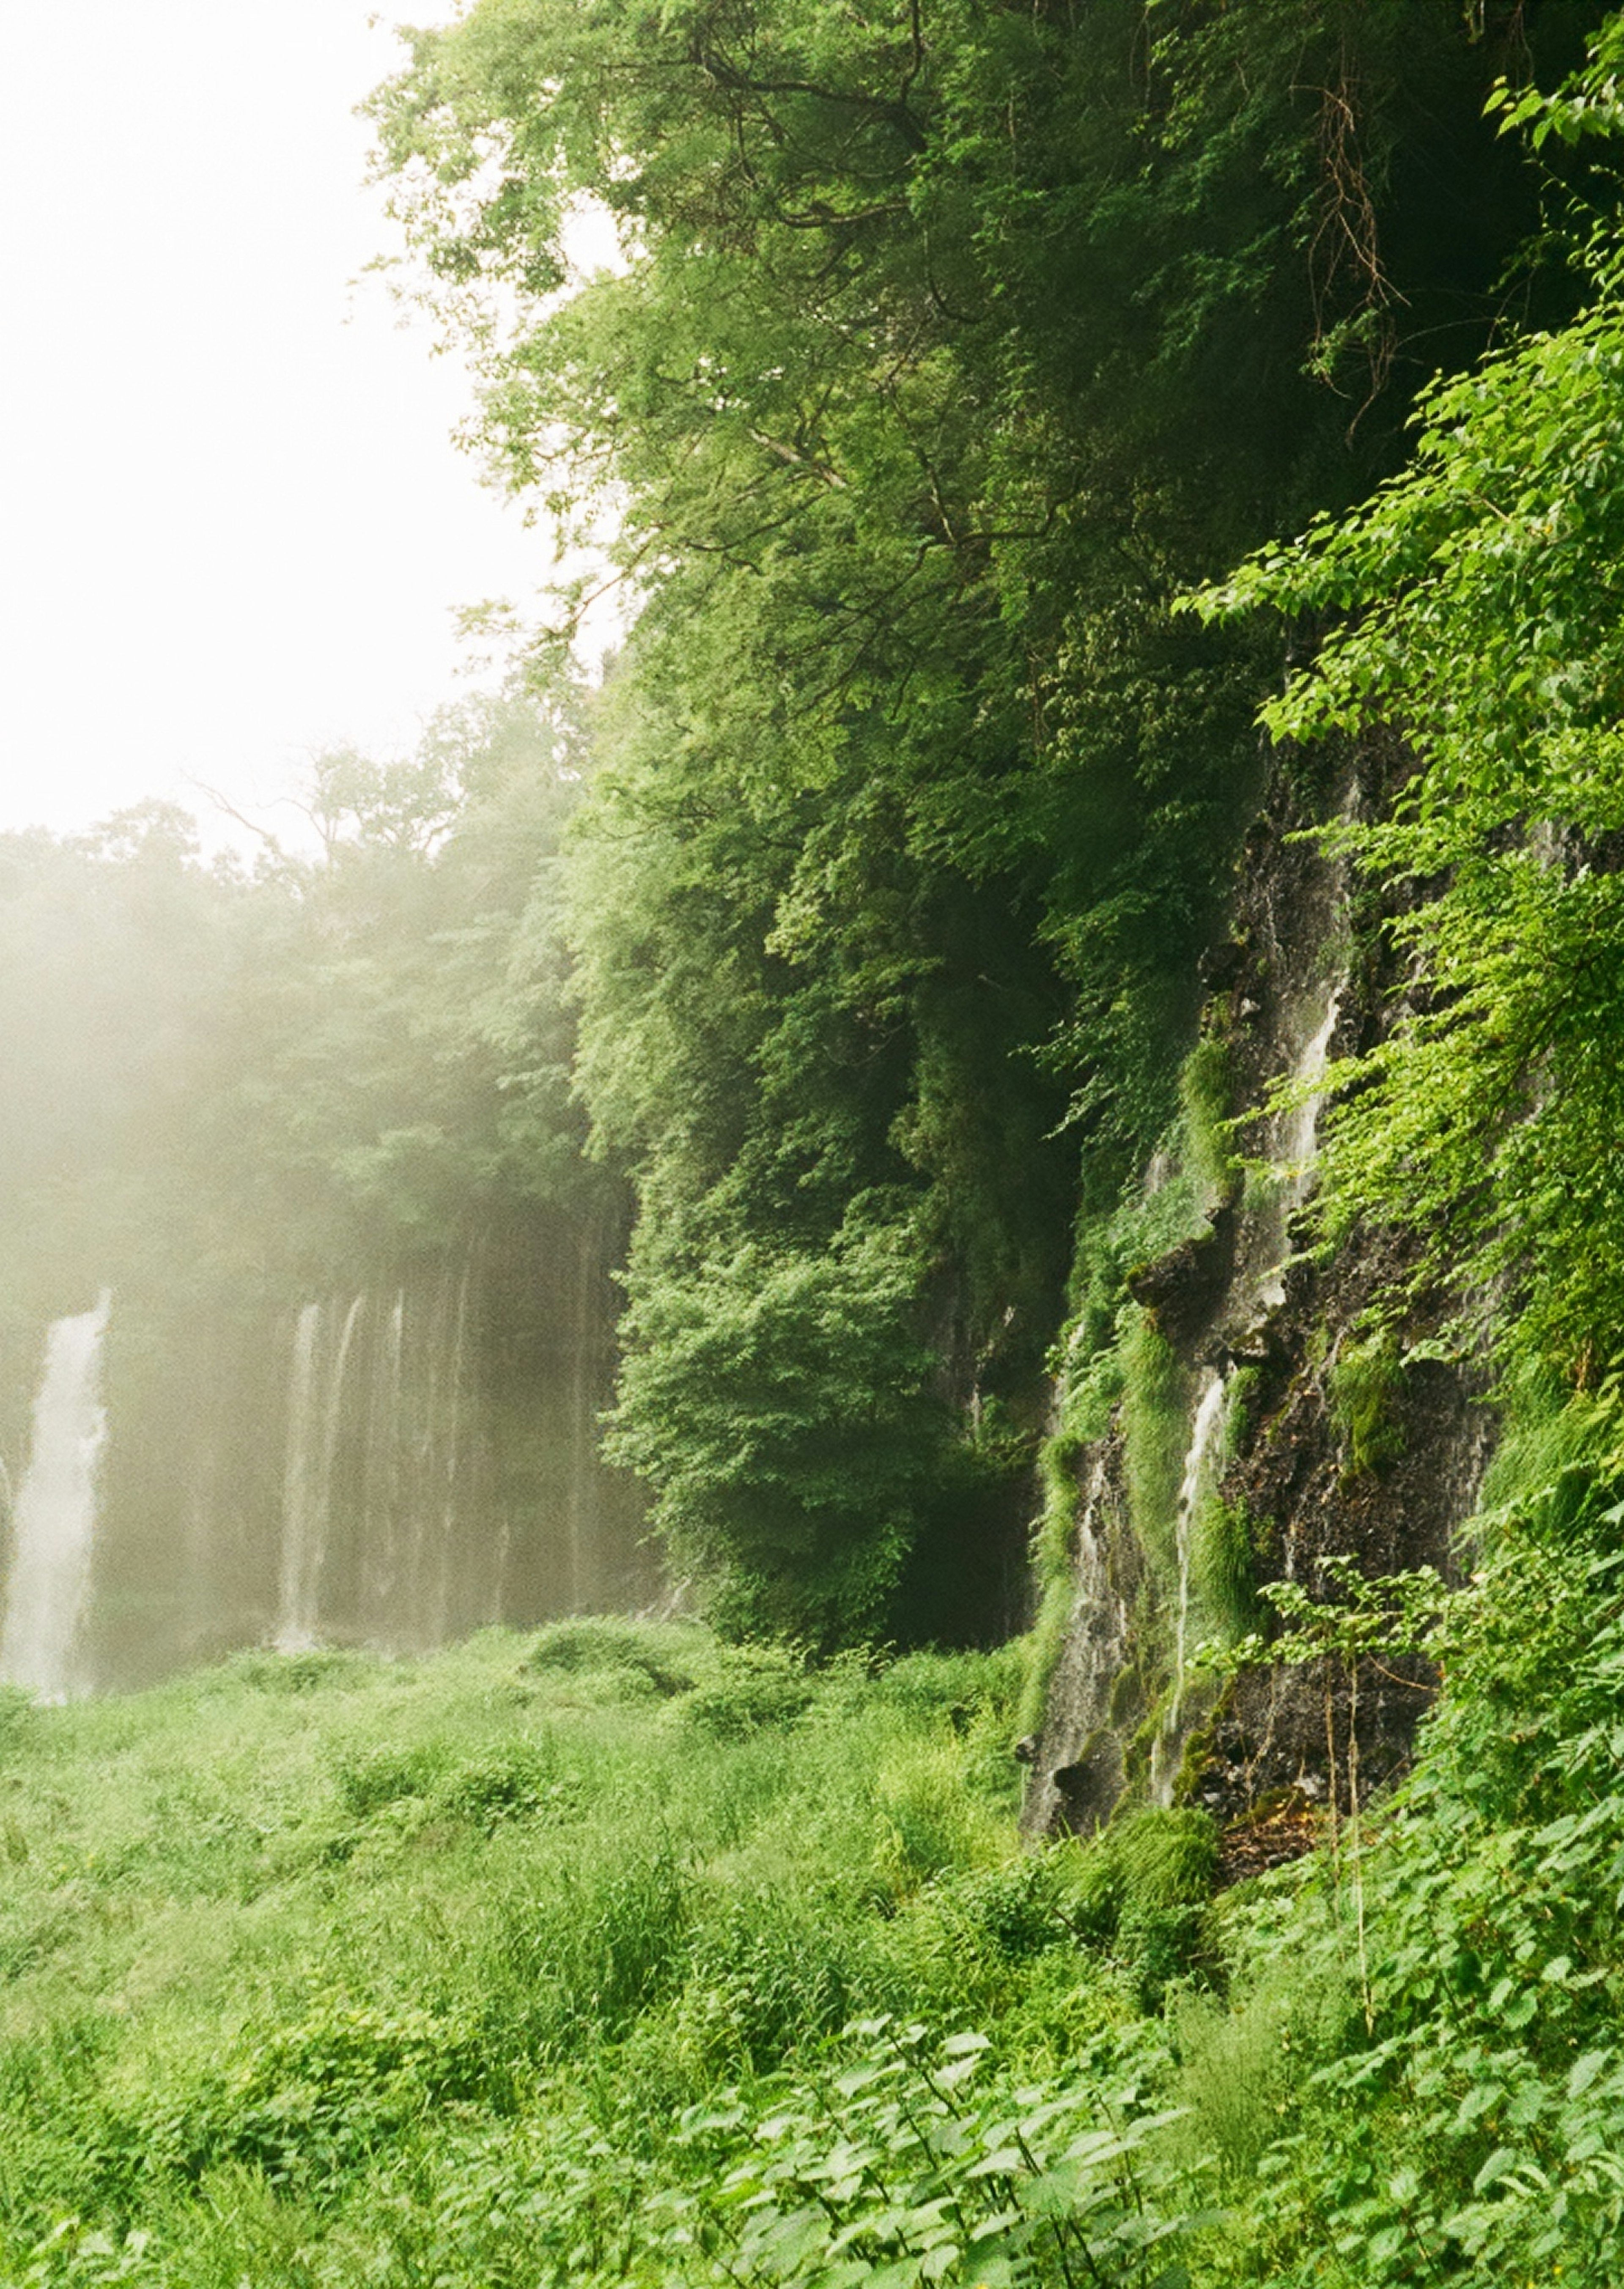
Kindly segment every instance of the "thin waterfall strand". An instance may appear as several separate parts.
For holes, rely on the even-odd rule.
[[[1314,1185],[1320,1095],[1309,1094],[1286,1114],[1279,1134],[1276,1156],[1278,1187],[1271,1234],[1278,1260],[1269,1267],[1261,1288],[1259,1301],[1266,1311],[1278,1311],[1286,1300],[1285,1275],[1292,1220],[1306,1201]],[[1339,1021],[1343,988],[1340,980],[1330,991],[1321,1021],[1299,1054],[1291,1076],[1294,1086],[1313,1091],[1323,1080],[1328,1065],[1330,1044]]]
[[[314,1556],[322,1530],[320,1473],[316,1437],[316,1363],[322,1313],[320,1303],[309,1303],[300,1309],[295,1328],[289,1387],[287,1448],[283,1485],[282,1557],[275,1647],[283,1653],[306,1649],[314,1641]]]
[[[107,1426],[100,1390],[101,1349],[112,1299],[105,1290],[93,1312],[57,1320],[50,1330],[44,1371],[35,1404],[30,1461],[16,1500],[14,1548],[0,1643],[0,1681],[24,1687],[47,1702],[63,1702],[80,1684],[75,1661],[90,1588],[96,1513],[96,1472]]]

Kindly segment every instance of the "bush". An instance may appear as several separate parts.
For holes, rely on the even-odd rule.
[[[696,1679],[687,1668],[669,1659],[646,1630],[609,1619],[587,1618],[554,1623],[539,1631],[521,1665],[529,1673],[572,1677],[621,1671],[641,1675],[663,1696],[674,1696],[691,1690]]]
[[[815,1687],[803,1659],[787,1647],[765,1645],[728,1647],[712,1680],[697,1688],[683,1704],[682,1715],[694,1727],[719,1739],[741,1739],[761,1728],[788,1726],[802,1717],[812,1703]]]
[[[516,1740],[462,1760],[447,1771],[435,1791],[435,1802],[446,1814],[489,1833],[501,1822],[545,1811],[553,1818],[568,1818],[580,1810],[584,1791],[578,1780],[558,1778],[556,1758],[549,1743]]]
[[[633,1247],[619,1404],[607,1451],[657,1489],[655,1518],[678,1563],[701,1584],[717,1624],[733,1638],[798,1638],[826,1651],[880,1634],[907,1552],[930,1508],[952,1438],[951,1416],[931,1394],[932,1358],[918,1336],[924,1273],[919,1245],[904,1225],[869,1221],[856,1210],[824,1248],[745,1240],[723,1260],[707,1253],[701,1264],[645,1219]]]
[[[339,1764],[334,1775],[344,1808],[357,1819],[364,1819],[385,1806],[407,1798],[425,1798],[431,1792],[443,1761],[442,1755],[428,1744],[387,1745],[357,1752]]]

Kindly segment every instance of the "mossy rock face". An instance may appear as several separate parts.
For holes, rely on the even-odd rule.
[[[1384,1331],[1361,1343],[1345,1345],[1326,1376],[1332,1415],[1344,1446],[1340,1478],[1344,1486],[1362,1477],[1379,1475],[1404,1455],[1406,1444],[1405,1429],[1399,1412],[1406,1382],[1395,1337]]]
[[[1101,1728],[1089,1736],[1076,1759],[1054,1772],[1053,1780],[1062,1807],[1065,1825],[1078,1834],[1087,1834],[1104,1827],[1119,1804],[1126,1779],[1119,1741],[1108,1728]]]
[[[1208,1325],[1222,1302],[1233,1269],[1236,1218],[1226,1202],[1202,1232],[1183,1240],[1164,1256],[1131,1272],[1126,1283],[1132,1298],[1150,1312],[1159,1333],[1182,1351]]]
[[[1174,1782],[1172,1793],[1174,1808],[1183,1808],[1198,1803],[1214,1758],[1214,1722],[1210,1715],[1186,1737],[1179,1768]]]

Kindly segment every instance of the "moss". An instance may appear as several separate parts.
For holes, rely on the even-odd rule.
[[[1244,1167],[1234,1150],[1230,1113],[1233,1086],[1229,1044],[1211,1034],[1198,1042],[1180,1069],[1178,1115],[1159,1140],[1151,1162],[1158,1173],[1154,1184],[1136,1174],[1126,1185],[1114,1206],[1086,1214],[1078,1224],[1069,1294],[1070,1322],[1056,1355],[1055,1372],[1066,1375],[1075,1391],[1091,1360],[1120,1353],[1125,1338],[1122,1308],[1126,1274],[1206,1232],[1214,1211],[1237,1197]],[[1113,1403],[1121,1381],[1118,1370],[1107,1407]]]
[[[1063,1647],[1072,1602],[1076,1536],[1084,1473],[1094,1442],[1109,1428],[1109,1410],[1096,1431],[1092,1411],[1086,1417],[1087,1430],[1079,1427],[1071,1402],[1063,1403],[1062,1426],[1039,1449],[1038,1469],[1044,1503],[1033,1535],[1031,1558],[1038,1603],[1037,1619],[1023,1642],[1023,1679],[1015,1722],[1019,1735],[1033,1734],[1040,1727],[1049,1683]]]
[[[1241,1177],[1228,1121],[1233,1081],[1228,1044],[1210,1036],[1197,1044],[1180,1073],[1180,1115],[1160,1147],[1170,1174],[1152,1192],[1135,1182],[1111,1214],[1095,1214],[1080,1224],[1071,1281],[1072,1322],[1053,1363],[1061,1384],[1061,1423],[1039,1457],[1045,1501],[1032,1546],[1039,1613],[1028,1639],[1019,1722],[1023,1732],[1036,1731],[1071,1614],[1077,1514],[1088,1451],[1121,1419],[1129,1515],[1154,1582],[1132,1632],[1142,1661],[1165,1662],[1166,1612],[1175,1582],[1177,1507],[1190,1432],[1192,1378],[1144,1311],[1123,1301],[1126,1272],[1207,1231],[1212,1210],[1233,1198]],[[1112,1700],[1123,1694],[1137,1713],[1150,1695],[1146,1678],[1129,1671],[1117,1680]],[[1230,1420],[1238,1427],[1245,1418],[1235,1409],[1248,1385],[1237,1376]]]
[[[1405,1433],[1394,1410],[1404,1391],[1405,1376],[1395,1338],[1384,1328],[1357,1343],[1345,1344],[1327,1371],[1326,1384],[1331,1413],[1344,1447],[1341,1477],[1344,1484],[1360,1477],[1375,1475],[1396,1461],[1405,1449]]]
[[[1137,1313],[1123,1348],[1126,1378],[1122,1407],[1125,1440],[1125,1467],[1131,1517],[1138,1539],[1166,1589],[1173,1580],[1176,1562],[1174,1534],[1179,1495],[1189,1439],[1192,1378],[1145,1312]]]
[[[1172,1792],[1174,1808],[1184,1808],[1192,1806],[1212,1762],[1215,1735],[1215,1707],[1187,1737]]]
[[[1214,1496],[1200,1503],[1192,1524],[1190,1569],[1192,1607],[1200,1623],[1200,1636],[1231,1643],[1254,1625],[1256,1607],[1254,1569],[1255,1526],[1244,1503],[1227,1503]]]
[[[1230,1374],[1227,1389],[1224,1454],[1226,1464],[1245,1448],[1252,1426],[1252,1410],[1261,1384],[1262,1370],[1254,1364],[1236,1368]]]
[[[1120,1733],[1131,1723],[1142,1719],[1151,1698],[1145,1676],[1137,1658],[1132,1655],[1117,1673],[1112,1681],[1107,1709],[1108,1720],[1113,1728]],[[1136,1632],[1131,1639],[1136,1648],[1141,1642]]]
[[[1049,1687],[1063,1646],[1071,1606],[1071,1591],[1069,1577],[1043,1579],[1036,1620],[1022,1642],[1023,1674],[1014,1729],[1018,1739],[1036,1734],[1042,1726]]]
[[[1203,1191],[1210,1195],[1210,1208],[1233,1200],[1242,1179],[1242,1164],[1234,1148],[1230,1113],[1234,1091],[1230,1049],[1224,1041],[1210,1036],[1200,1041],[1184,1063],[1180,1078],[1182,1163]]]

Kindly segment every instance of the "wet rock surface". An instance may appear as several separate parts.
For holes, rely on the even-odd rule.
[[[1238,1149],[1250,1173],[1199,1233],[1134,1274],[1129,1290],[1185,1370],[1192,1444],[1218,1376],[1235,1401],[1214,1498],[1245,1531],[1253,1586],[1290,1580],[1317,1603],[1340,1597],[1333,1560],[1373,1577],[1429,1566],[1449,1579],[1459,1567],[1458,1531],[1473,1509],[1494,1436],[1480,1371],[1433,1356],[1404,1360],[1442,1316],[1421,1304],[1373,1373],[1362,1314],[1407,1269],[1403,1246],[1389,1233],[1358,1236],[1329,1261],[1306,1258],[1303,1212],[1313,1184],[1314,1104],[1270,1109],[1270,1094],[1284,1076],[1310,1083],[1331,1060],[1378,1041],[1411,989],[1377,916],[1355,918],[1344,870],[1300,833],[1310,819],[1283,777],[1246,842],[1226,935],[1204,963],[1206,1029],[1228,1049]],[[1329,1806],[1369,1798],[1401,1775],[1436,1681],[1421,1661],[1406,1659],[1261,1667],[1227,1683],[1176,1680],[1167,1588],[1157,1595],[1145,1527],[1129,1503],[1120,1424],[1078,1464],[1072,1611],[1030,1769],[1025,1820],[1031,1831],[1096,1827],[1126,1796],[1203,1805],[1238,1840],[1225,1862],[1305,1850]],[[1405,768],[1400,753],[1363,754],[1321,812],[1359,810]],[[1362,1360],[1367,1381],[1361,1423],[1347,1395]],[[1200,1457],[1190,1457],[1182,1502],[1191,1503]]]

